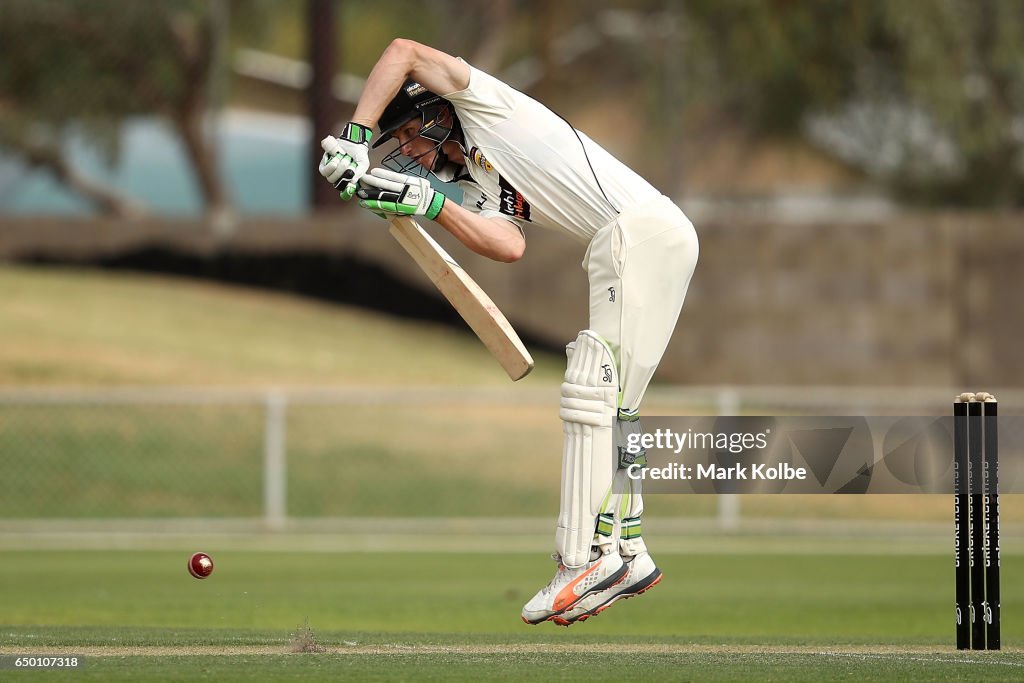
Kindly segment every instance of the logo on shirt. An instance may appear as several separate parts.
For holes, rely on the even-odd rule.
[[[493,171],[493,166],[478,148],[474,146],[471,149],[469,153],[471,160],[477,165],[482,168],[487,172]]]
[[[504,178],[499,175],[499,185],[500,189],[499,208],[500,213],[525,220],[530,222],[530,206],[521,193],[515,190]]]

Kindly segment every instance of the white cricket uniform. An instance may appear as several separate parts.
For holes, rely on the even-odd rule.
[[[454,106],[465,137],[466,169],[473,182],[461,180],[465,208],[486,217],[500,216],[523,228],[530,224],[567,233],[588,246],[583,262],[590,282],[590,329],[600,334],[615,354],[619,372],[619,408],[627,413],[636,411],[673,332],[698,258],[698,244],[694,228],[682,211],[653,186],[547,107],[471,65],[469,85],[463,90],[442,95]],[[629,516],[638,518],[643,507],[638,494],[627,507]]]
[[[591,280],[590,327],[601,335],[618,355],[623,410],[636,410],[673,331],[696,263],[698,247],[694,229],[684,213],[650,184],[548,108],[472,65],[468,88],[442,96],[453,104],[463,129],[468,156],[466,168],[473,182],[460,181],[464,194],[464,207],[486,217],[501,216],[523,228],[530,224],[567,233],[590,245],[583,263]]]

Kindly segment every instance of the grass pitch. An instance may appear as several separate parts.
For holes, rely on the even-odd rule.
[[[862,554],[858,552],[790,555],[759,551],[760,539],[749,538],[742,553],[658,556],[667,579],[649,594],[618,604],[597,618],[567,629],[550,624],[528,627],[517,616],[523,602],[551,576],[552,564],[533,554],[294,553],[208,550],[218,565],[208,581],[192,580],[185,568],[188,552],[10,551],[0,556],[0,654],[84,654],[86,669],[39,675],[76,680],[617,680],[640,677],[644,680],[1020,680],[1024,673],[1023,633],[1013,615],[1024,597],[1015,556],[1004,557],[1003,652],[957,652],[952,646],[952,570],[949,554]],[[289,641],[307,621],[324,653],[294,653]]]

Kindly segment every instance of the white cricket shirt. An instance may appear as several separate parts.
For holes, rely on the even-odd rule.
[[[641,177],[545,106],[488,74],[470,66],[469,86],[463,90],[443,95],[454,106],[464,133],[467,153],[466,168],[474,183],[460,181],[464,194],[463,207],[485,216],[501,216],[522,227],[529,224],[566,232],[584,242],[589,242],[597,231],[614,220],[619,211],[657,198],[662,194]]]

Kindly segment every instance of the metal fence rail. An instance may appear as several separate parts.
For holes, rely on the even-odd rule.
[[[198,517],[258,520],[263,529],[284,530],[290,519],[347,516],[365,508],[369,515],[409,516],[408,498],[415,490],[383,496],[381,478],[444,454],[458,473],[479,452],[488,468],[522,458],[525,468],[538,449],[554,453],[560,450],[556,418],[557,388],[358,387],[338,389],[8,389],[0,390],[0,520],[119,519],[188,519]],[[957,389],[888,387],[672,387],[652,387],[645,402],[647,415],[718,414],[946,415]],[[741,524],[740,498],[724,494],[715,500],[718,527],[733,530]],[[1001,399],[1003,414],[1020,414],[1024,391],[988,388]],[[446,493],[432,480],[426,485],[432,497],[458,497],[458,482]],[[408,460],[387,460],[406,449],[427,449]],[[421,511],[425,515],[465,514],[457,508]],[[499,471],[494,491],[502,492]]]

